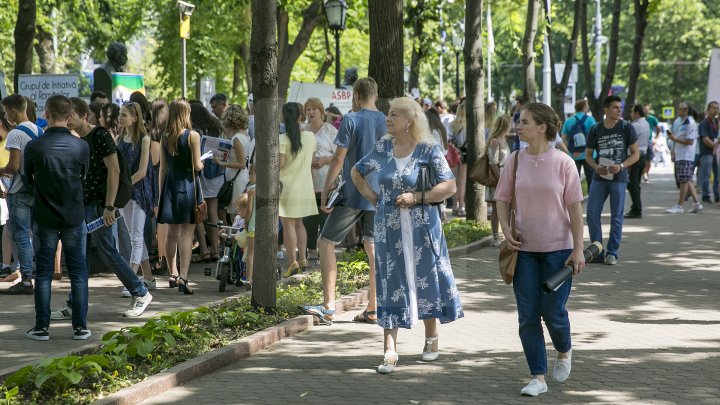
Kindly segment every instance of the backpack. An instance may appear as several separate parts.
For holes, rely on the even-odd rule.
[[[117,208],[122,208],[126,206],[130,199],[132,194],[132,185],[130,168],[124,155],[116,146],[116,151],[115,153],[117,157],[119,166],[119,175],[118,188],[113,206]],[[95,136],[98,129],[103,127],[97,127],[87,136],[91,136],[91,142],[95,148]]]
[[[14,128],[20,130],[29,136],[33,141],[44,134],[41,128],[37,126],[38,133],[36,136],[31,129],[25,126],[21,125],[18,126]]]
[[[586,135],[584,125],[585,120],[587,119],[588,115],[586,114],[579,120],[576,115],[573,118],[576,122],[571,128],[569,132],[568,139],[568,149],[571,154],[576,157],[585,152],[586,144]]]
[[[37,127],[38,134],[36,135],[29,127],[22,125],[18,125],[13,129],[17,129],[23,132],[31,138],[32,141],[36,139],[44,134],[41,128]],[[33,186],[27,181],[24,174],[19,174],[23,182],[21,190],[26,193],[35,195],[34,194],[35,191]],[[8,190],[12,188],[15,178],[13,175],[13,179],[8,189]]]

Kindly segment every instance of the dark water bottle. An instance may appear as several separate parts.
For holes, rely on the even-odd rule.
[[[573,275],[573,262],[568,262],[561,270],[546,280],[543,286],[543,290],[547,293],[555,291],[568,279]],[[590,262],[593,258],[602,252],[603,247],[600,243],[596,241],[585,249],[583,253],[586,263]]]

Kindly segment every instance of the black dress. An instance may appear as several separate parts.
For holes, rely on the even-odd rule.
[[[199,197],[196,197],[193,181],[193,174],[192,159],[189,142],[189,130],[187,130],[178,138],[178,154],[174,156],[170,155],[165,142],[163,142],[163,151],[166,162],[166,175],[159,200],[159,206],[158,211],[159,215],[158,222],[168,224],[191,224],[193,211]],[[196,174],[196,184],[200,184]]]

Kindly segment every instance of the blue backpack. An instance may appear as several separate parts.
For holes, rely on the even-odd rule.
[[[574,155],[584,153],[587,144],[586,133],[584,126],[584,123],[588,116],[584,115],[582,119],[578,119],[576,115],[573,118],[576,122],[571,128],[569,132],[568,139],[568,149],[570,153]]]
[[[15,129],[17,129],[23,132],[29,136],[33,141],[44,134],[41,128],[37,127],[38,132],[37,136],[30,128],[22,125],[18,125]],[[27,193],[34,194],[34,189],[28,182],[23,173],[20,177],[23,181],[22,191]],[[9,189],[13,186],[15,178],[14,176]]]

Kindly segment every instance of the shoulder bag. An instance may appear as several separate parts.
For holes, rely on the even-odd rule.
[[[207,205],[203,196],[201,187],[197,187],[197,174],[194,169],[194,157],[193,148],[190,142],[190,135],[188,135],[188,145],[190,149],[191,163],[191,168],[193,180],[194,194],[194,206],[191,219],[192,223],[199,224],[203,223],[208,217]]]
[[[506,285],[512,284],[516,266],[519,250],[511,250],[507,241],[503,241],[499,247],[499,269],[501,277]],[[516,209],[516,193],[515,193],[519,151],[515,152],[513,172],[512,191],[510,205],[510,214],[511,234],[514,239],[519,241],[519,237],[516,230],[516,223],[515,219]]]
[[[242,169],[237,169],[236,174],[229,181],[224,177],[225,181],[224,182],[219,190],[217,198],[218,200],[218,206],[221,208],[225,208],[234,202],[232,200],[234,188],[234,183],[236,179],[240,173]],[[225,173],[222,174],[225,176]]]
[[[496,187],[499,179],[499,174],[495,171],[490,163],[488,154],[489,146],[489,142],[485,149],[485,153],[481,156],[473,166],[469,174],[471,179],[476,182],[488,187]]]

